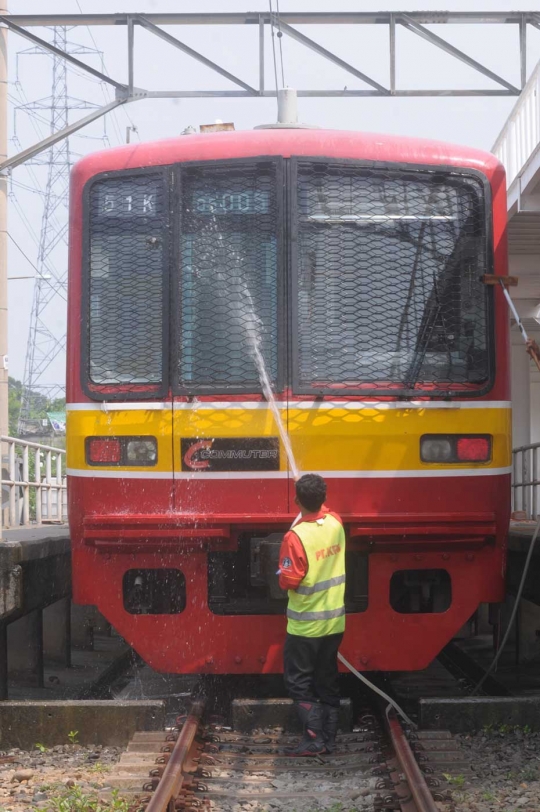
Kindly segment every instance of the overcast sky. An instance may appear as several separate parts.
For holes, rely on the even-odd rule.
[[[324,127],[392,133],[452,141],[489,150],[516,101],[512,98],[441,98],[416,98],[300,99],[300,120]],[[274,99],[217,99],[141,101],[124,107],[71,142],[73,152],[80,155],[125,142],[126,126],[134,124],[139,132],[131,138],[147,141],[177,135],[187,126],[222,120],[235,122],[237,130],[276,120]],[[24,148],[48,133],[46,107],[51,85],[52,59],[26,53],[29,43],[10,33],[10,134],[15,133]],[[496,88],[495,84],[406,30],[397,29],[397,86],[401,88]],[[33,275],[37,258],[46,174],[44,166],[14,169],[9,221],[10,249],[9,276]],[[229,82],[146,32],[137,30],[135,85],[151,89],[231,89]],[[173,34],[252,85],[258,85],[258,39],[256,27],[202,27],[169,28]],[[305,26],[303,32],[385,86],[389,81],[387,28],[382,26]],[[433,30],[512,83],[519,84],[518,34],[516,26],[434,26]],[[436,2],[390,2],[386,0],[280,0],[280,11],[449,10],[528,11],[540,8],[533,0],[444,0]],[[282,38],[285,84],[304,89],[363,88],[362,82],[286,37]],[[23,377],[33,289],[33,280],[9,282],[10,304],[9,338],[10,374],[19,379]],[[165,12],[268,11],[267,0],[114,0],[114,11]],[[69,33],[70,44],[102,50],[106,71],[120,81],[127,81],[125,27],[72,28]],[[11,13],[110,13],[111,0],[18,0],[10,5]],[[98,82],[69,71],[69,92],[75,106],[103,104],[112,94]],[[540,58],[540,31],[528,27],[528,74]],[[59,303],[45,315],[59,336],[65,325],[64,305]],[[47,384],[64,380],[64,358],[56,360],[42,380]],[[266,40],[266,88],[273,88],[274,76],[270,37]],[[15,106],[42,99],[43,107],[35,118],[20,111],[14,116]],[[68,251],[60,243],[50,261],[65,266]],[[82,53],[79,57],[100,68],[99,55]],[[35,33],[50,39],[52,31],[33,29]],[[85,115],[84,109],[73,109],[71,119]],[[63,210],[57,211],[57,222],[67,215]],[[13,140],[9,150],[18,151]]]

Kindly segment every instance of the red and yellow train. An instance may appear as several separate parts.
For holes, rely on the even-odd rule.
[[[285,600],[276,585],[276,549],[295,514],[293,476],[273,413],[263,393],[253,347],[259,347],[300,471],[321,473],[328,482],[328,505],[343,516],[347,534],[347,628],[342,651],[361,670],[423,669],[483,603],[503,600],[511,457],[507,314],[501,291],[482,284],[483,274],[507,274],[505,177],[493,155],[442,143],[361,133],[306,129],[267,129],[250,132],[219,132],[113,149],[84,158],[73,169],[71,191],[68,363],[68,471],[75,602],[95,605],[153,669],[182,673],[272,673],[281,671]]]

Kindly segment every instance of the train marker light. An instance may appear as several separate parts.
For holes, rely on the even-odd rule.
[[[128,437],[87,437],[85,442],[86,450],[86,462],[90,465],[150,466],[156,465],[158,455],[156,438],[151,436]]]
[[[459,461],[465,461],[488,462],[491,456],[491,438],[485,437],[461,437],[457,439],[456,450]]]
[[[87,443],[86,454],[88,463],[96,465],[119,464],[121,460],[121,445],[119,440],[114,438],[88,438]]]
[[[432,463],[444,463],[489,462],[491,458],[492,446],[492,437],[488,435],[425,435],[420,438],[420,457],[423,462]]]

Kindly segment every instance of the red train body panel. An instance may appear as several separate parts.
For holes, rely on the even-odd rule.
[[[91,182],[144,168],[201,165],[217,161],[233,166],[241,159],[328,159],[344,165],[414,167],[471,173],[485,178],[492,197],[486,211],[490,259],[486,273],[507,274],[505,177],[502,167],[492,155],[431,141],[323,130],[266,130],[193,136],[111,150],[85,158],[73,169],[71,193],[68,353],[68,445],[69,511],[73,550],[74,598],[78,603],[95,604],[129,643],[158,671],[189,673],[268,673],[281,671],[286,619],[273,602],[271,587],[253,563],[254,542],[285,531],[294,517],[294,482],[281,447],[279,469],[261,471],[185,471],[182,440],[199,437],[247,440],[278,435],[258,387],[241,391],[183,392],[172,384],[155,396],[104,383],[96,395],[86,384],[90,302],[84,268],[93,240],[85,212]],[[492,294],[490,346],[493,361],[489,386],[466,382],[455,392],[432,394],[429,386],[416,384],[414,398],[397,395],[332,390],[322,394],[300,394],[286,374],[275,394],[302,470],[319,470],[328,480],[328,504],[345,518],[350,558],[351,602],[342,652],[357,668],[369,670],[413,670],[425,667],[483,603],[503,600],[511,457],[507,314],[502,295]],[[490,460],[428,464],[420,458],[421,437],[428,436],[490,436]],[[88,437],[104,437],[124,448],[130,438],[157,437],[157,461],[154,467],[89,462]],[[172,597],[165,611],[143,611],[132,596],[151,571],[173,573],[183,597],[178,606]],[[236,566],[253,598],[244,613],[241,588],[230,582]],[[269,596],[272,611],[260,609],[261,594]],[[283,244],[297,239],[291,229]],[[171,268],[179,261],[172,253]]]

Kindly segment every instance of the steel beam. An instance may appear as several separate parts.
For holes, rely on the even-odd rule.
[[[280,14],[280,21],[290,25],[389,25],[392,15],[400,12],[372,12],[285,12]],[[72,26],[106,26],[127,25],[130,15],[126,13],[102,14],[44,14],[10,15],[10,19],[17,25],[31,27]],[[523,12],[484,12],[412,11],[408,11],[406,15],[421,25],[450,24],[520,24]],[[145,18],[155,25],[258,25],[261,12],[233,12],[231,13],[146,13]],[[266,24],[270,24],[270,14],[265,14],[264,19]],[[528,21],[535,12],[524,12]]]
[[[538,29],[540,29],[540,14],[536,13],[533,13],[529,15],[526,15],[528,19],[526,20],[534,27]]]
[[[396,23],[395,16],[393,13],[390,18],[389,29],[389,45],[390,67],[390,91],[393,96],[395,94],[396,86]]]
[[[265,90],[265,29],[277,22],[282,32],[369,86],[361,89],[298,89],[298,96],[306,98],[419,97],[492,97],[519,96],[520,89],[423,26],[449,24],[471,25],[496,24],[515,25],[519,34],[521,87],[526,81],[526,36],[527,24],[540,28],[540,14],[533,12],[447,12],[443,11],[379,12],[311,12],[284,12],[277,17],[269,12],[200,13],[153,13],[0,15],[0,23],[39,47],[63,59],[116,89],[116,99],[0,164],[0,172],[16,167],[124,103],[145,99],[174,98],[275,98],[277,90]],[[411,31],[488,78],[500,86],[495,89],[397,89],[396,84],[396,24]],[[236,85],[237,89],[225,90],[148,90],[135,87],[135,26],[140,26]],[[127,31],[127,85],[117,81],[29,31],[30,27],[81,26],[124,26]],[[195,26],[253,26],[254,33],[258,32],[258,88],[242,80],[165,30],[161,26]],[[388,26],[389,36],[389,89],[294,27],[296,25]]]
[[[113,86],[118,90],[124,90],[125,86],[103,73],[84,63],[73,56],[69,53],[57,47],[51,43],[39,37],[14,23],[11,17],[3,16],[0,19],[7,27],[22,37],[30,41],[39,47],[61,58],[92,75],[100,80]]]
[[[523,13],[519,26],[520,50],[520,77],[521,89],[524,89],[527,79],[527,36],[526,17]]]
[[[261,14],[259,21],[259,92],[260,94],[264,93],[265,79],[265,26],[264,19]]]
[[[484,66],[457,48],[416,22],[409,14],[400,14],[398,17],[398,22],[409,30],[461,61],[518,96],[520,91],[513,85]]]
[[[380,94],[389,95],[390,91],[386,88],[333,53],[298,31],[283,21],[282,17],[278,18],[274,16],[274,24],[279,26],[281,31],[293,39],[322,56],[377,90]]]
[[[434,89],[396,90],[391,96],[404,98],[413,97],[511,97],[519,96],[519,90],[512,91],[500,88],[487,90],[479,89]],[[174,90],[152,91],[140,90],[132,97],[124,101],[135,101],[139,99],[168,98],[253,98],[253,94],[242,91],[209,90],[191,91],[180,91]],[[338,98],[389,97],[388,91],[383,92],[373,89],[341,89],[337,90],[315,89],[300,89],[296,91],[298,97],[311,98]],[[257,97],[276,98],[276,90],[266,90],[261,93],[257,93]]]
[[[130,17],[128,21],[128,86],[127,91],[129,96],[133,95],[134,85],[134,23],[132,18]]]
[[[0,173],[8,169],[12,169],[45,150],[97,119],[126,102],[128,98],[121,98],[113,101],[93,111],[87,116],[54,133],[50,136],[37,143],[25,150],[9,158],[0,165]]]
[[[145,17],[141,15],[137,15],[135,19],[137,23],[156,36],[190,56],[224,77],[235,84],[241,87],[251,95],[258,95],[257,90],[198,52],[152,23]]]

